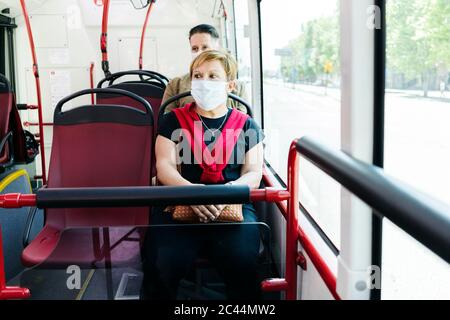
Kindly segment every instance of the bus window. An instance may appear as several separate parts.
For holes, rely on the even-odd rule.
[[[262,45],[264,108],[264,127],[268,136],[266,154],[267,159],[280,176],[286,183],[287,167],[286,159],[291,141],[306,135],[317,138],[334,148],[340,148],[340,78],[339,55],[340,32],[339,17],[339,2],[335,0],[318,0],[311,2],[293,0],[261,1]],[[332,241],[338,248],[340,240],[340,186],[303,159],[300,166],[300,200]]]
[[[245,85],[247,96],[247,100],[252,106],[251,81],[252,72],[251,65],[250,36],[248,1],[234,1],[236,46],[236,54],[238,62],[238,79]]]
[[[446,203],[450,203],[450,128],[447,123],[450,116],[450,94],[449,90],[450,70],[450,48],[448,40],[450,36],[450,1],[396,0],[387,2],[387,60],[385,102],[385,168],[388,173],[406,182]],[[382,299],[450,299],[450,266],[385,219],[383,226],[382,287]]]

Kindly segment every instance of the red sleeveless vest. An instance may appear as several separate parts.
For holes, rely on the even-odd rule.
[[[229,117],[221,130],[219,137],[218,137],[211,152],[204,142],[204,133],[203,126],[198,114],[195,111],[195,103],[191,103],[181,108],[174,109],[175,114],[180,124],[184,137],[189,142],[196,163],[202,168],[201,183],[213,183],[217,184],[224,183],[223,171],[227,165],[230,159],[241,132],[249,116],[233,109]]]

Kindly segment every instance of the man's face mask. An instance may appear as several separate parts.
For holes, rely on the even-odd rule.
[[[201,52],[193,52],[192,55],[192,61],[193,61],[199,56]]]
[[[193,79],[191,89],[191,93],[198,106],[205,111],[209,111],[213,110],[223,104],[226,103],[228,95],[227,90],[227,82],[225,81],[194,80]]]

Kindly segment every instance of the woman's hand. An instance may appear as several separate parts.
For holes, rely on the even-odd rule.
[[[191,207],[195,213],[196,213],[199,218],[201,222],[205,223],[216,220],[219,216],[221,212],[220,206],[212,205],[193,205],[195,206],[191,206]]]

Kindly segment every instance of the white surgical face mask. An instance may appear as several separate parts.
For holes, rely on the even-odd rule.
[[[198,106],[202,109],[206,111],[210,111],[225,103],[226,103],[228,95],[226,90],[227,82],[223,81],[196,80],[195,80],[192,80],[191,93]]]
[[[196,53],[191,53],[192,55],[192,61],[194,61],[200,54],[200,52],[194,52]]]

